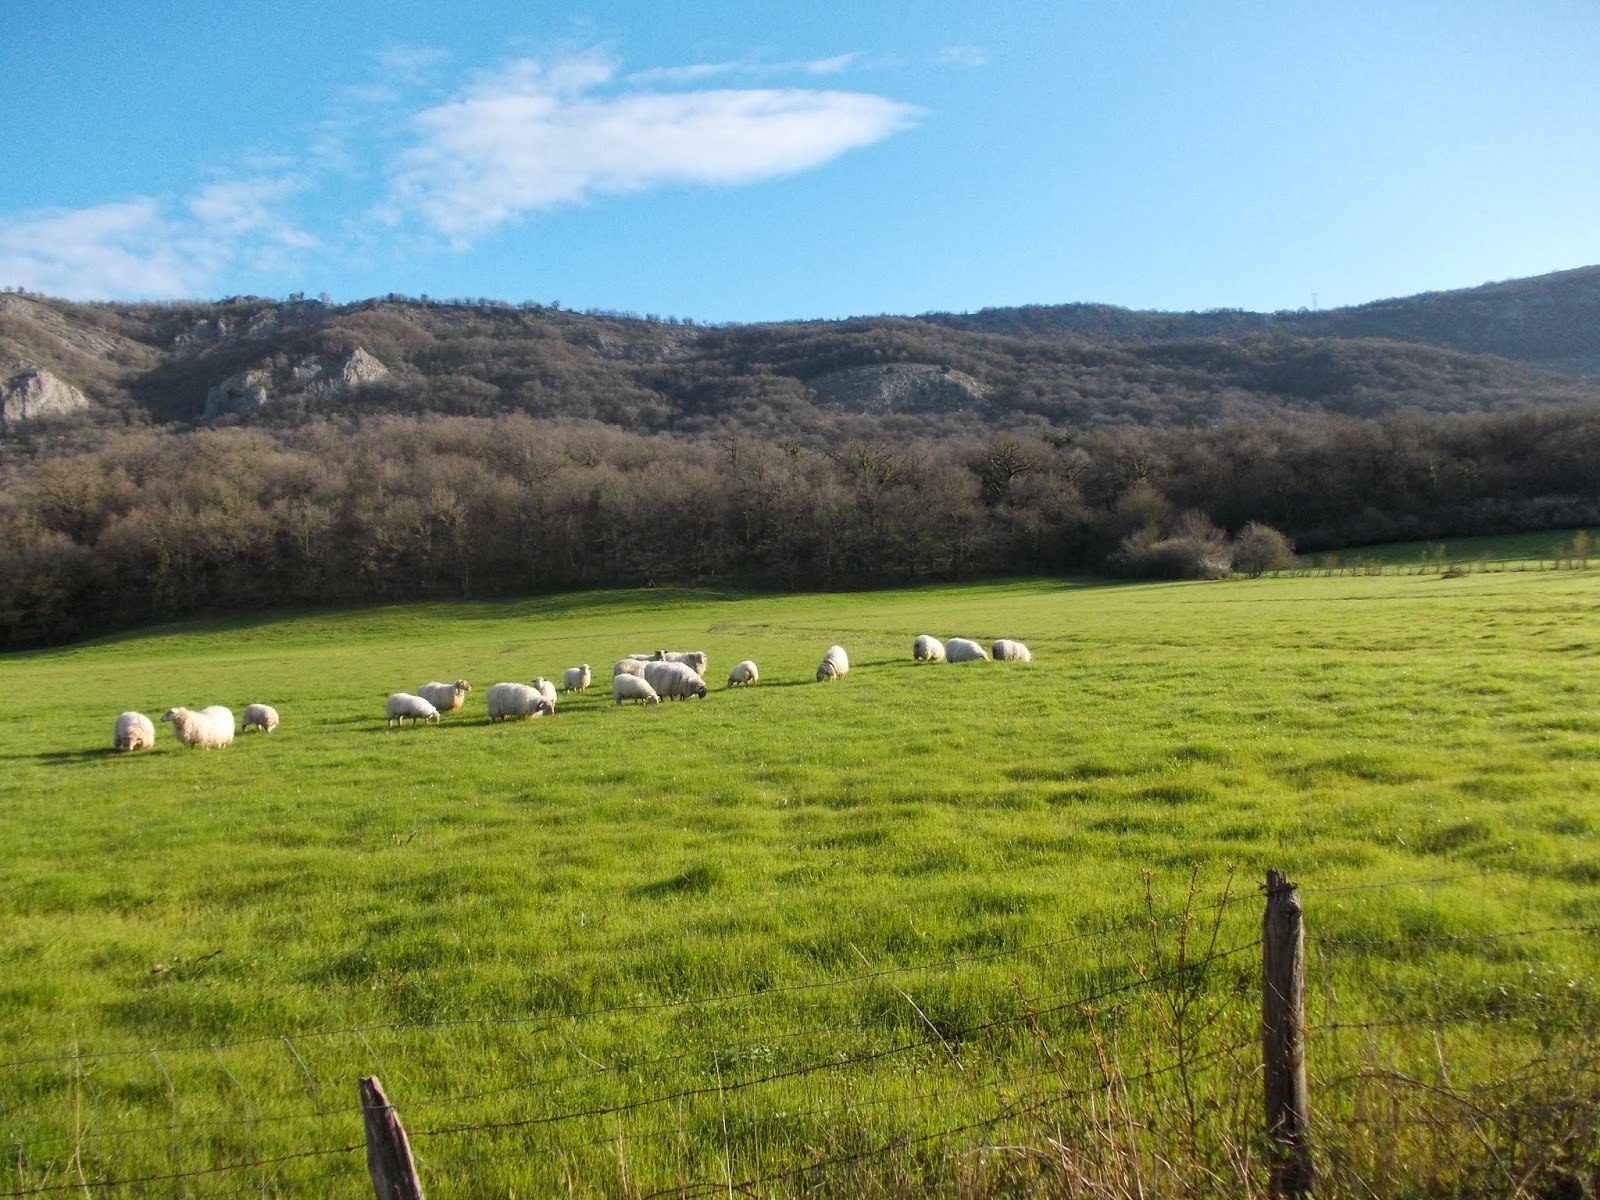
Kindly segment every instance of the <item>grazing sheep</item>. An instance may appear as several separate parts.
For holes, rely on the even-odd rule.
[[[937,639],[929,635],[924,634],[916,636],[913,646],[914,660],[920,662],[944,662],[946,658],[946,651],[944,645]]]
[[[755,685],[759,679],[757,664],[750,660],[744,660],[736,665],[729,674],[727,684],[729,688],[741,685]]]
[[[589,664],[583,664],[579,667],[567,668],[564,672],[564,686],[566,691],[585,691],[591,684],[591,670]]]
[[[950,663],[958,663],[978,661],[988,661],[989,655],[980,643],[964,638],[952,638],[947,640],[945,647],[947,659]]]
[[[425,720],[429,723],[436,725],[440,723],[440,714],[434,705],[420,696],[404,693],[396,693],[388,696],[386,703],[387,724],[391,727],[403,723],[406,718],[410,718],[414,727],[418,720]]]
[[[613,676],[613,695],[619,707],[625,700],[636,700],[648,705],[659,704],[659,696],[647,681],[641,676],[626,673]]]
[[[242,711],[241,731],[249,731],[253,726],[258,727],[264,732],[269,733],[276,729],[280,722],[279,715],[274,707],[264,704],[254,703],[246,706]]]
[[[704,677],[708,662],[707,655],[702,651],[692,651],[688,652],[661,652],[661,661],[680,663],[688,666],[698,675]]]
[[[848,673],[849,665],[846,653],[841,646],[835,645],[828,649],[817,669],[816,678],[820,682],[842,678]]]
[[[469,682],[463,679],[458,679],[453,684],[431,681],[418,686],[416,694],[435,706],[441,714],[456,711],[462,707],[467,692],[472,690]]]
[[[489,689],[486,695],[486,706],[489,719],[496,722],[511,718],[526,719],[554,713],[554,704],[535,687],[518,683],[498,683]]]
[[[167,710],[160,719],[164,723],[170,722],[179,741],[188,747],[208,749],[228,747],[233,741],[235,727],[232,711],[222,706],[209,706],[196,712],[179,706]]]
[[[613,669],[613,678],[625,674],[643,677],[646,662],[655,660],[640,659],[634,656],[630,656],[615,663]]]
[[[153,748],[155,738],[154,725],[147,716],[136,711],[125,711],[117,717],[114,727],[114,749],[121,751],[130,751]]]
[[[995,661],[1031,662],[1031,653],[1026,645],[1020,642],[1008,639],[1001,639],[994,642],[992,648],[992,656]]]
[[[706,698],[707,690],[704,680],[685,663],[663,662],[645,663],[644,678],[660,697],[668,699]]]
[[[550,703],[552,713],[558,697],[557,689],[553,683],[543,677],[537,677],[530,685]]]

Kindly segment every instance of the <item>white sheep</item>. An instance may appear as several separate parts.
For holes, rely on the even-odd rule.
[[[167,710],[160,719],[163,723],[172,722],[177,739],[187,747],[208,749],[228,747],[233,741],[235,726],[232,711],[222,706],[209,706],[196,712],[179,706]]]
[[[275,708],[266,704],[254,703],[246,706],[242,711],[241,731],[249,731],[253,726],[258,727],[264,732],[269,733],[276,729],[280,723],[279,715]]]
[[[591,685],[591,670],[589,664],[583,664],[579,667],[567,668],[564,672],[564,686],[566,691],[584,691]]]
[[[429,702],[442,714],[459,710],[463,705],[466,694],[472,690],[469,682],[464,679],[458,679],[453,684],[431,681],[418,686],[416,694]]]
[[[531,686],[548,701],[553,712],[558,696],[557,689],[551,681],[542,677],[537,677],[532,681]]]
[[[662,699],[687,699],[691,697],[706,698],[707,689],[703,679],[686,664],[662,661],[645,663],[644,678]]]
[[[708,656],[702,651],[691,651],[689,652],[661,652],[662,656],[661,661],[680,663],[688,666],[698,675],[704,677],[708,663]]]
[[[951,663],[959,663],[979,661],[988,661],[989,655],[982,645],[969,639],[961,638],[952,638],[947,640],[945,647],[947,660]]]
[[[636,700],[648,705],[659,704],[659,695],[642,676],[624,673],[613,677],[613,695],[619,707],[625,700]]]
[[[554,704],[535,687],[518,683],[498,683],[489,689],[486,695],[487,714],[491,722],[514,718],[521,719],[531,718],[554,713]]]
[[[916,636],[913,646],[914,660],[920,662],[944,662],[946,658],[946,648],[937,638],[924,634]]]
[[[406,693],[396,693],[388,696],[386,703],[387,724],[391,727],[403,723],[406,718],[410,718],[414,727],[418,720],[425,720],[429,723],[436,725],[440,723],[440,714],[434,705],[420,696]]]
[[[646,661],[654,661],[633,656],[629,656],[616,662],[613,668],[613,678],[626,674],[643,677]]]
[[[1021,642],[1008,639],[999,639],[993,643],[992,654],[994,661],[1000,661],[1031,662],[1031,653],[1027,646]]]
[[[731,688],[735,686],[756,684],[759,679],[757,664],[751,660],[744,660],[736,665],[729,674],[727,682],[727,687]]]
[[[842,678],[848,673],[849,667],[848,657],[842,646],[834,645],[827,650],[816,672],[817,681],[822,682]]]
[[[651,653],[637,653],[626,656],[628,660],[639,662],[654,662],[666,661],[667,652],[659,650]]]
[[[153,724],[148,717],[138,711],[125,711],[117,717],[114,726],[114,749],[121,751],[130,751],[153,748],[155,739],[155,733]]]

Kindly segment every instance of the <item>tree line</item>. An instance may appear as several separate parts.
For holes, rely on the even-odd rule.
[[[177,617],[293,605],[504,595],[584,587],[698,584],[805,590],[891,585],[997,575],[1118,571],[1200,575],[1268,529],[1308,552],[1389,540],[1580,526],[1600,522],[1600,404],[1490,413],[1361,418],[1308,414],[1195,428],[1093,427],[917,434],[890,420],[840,417],[786,438],[729,427],[697,434],[632,432],[591,420],[502,415],[322,414],[297,425],[107,433],[90,450],[9,459],[0,470],[0,646],[47,645]]]

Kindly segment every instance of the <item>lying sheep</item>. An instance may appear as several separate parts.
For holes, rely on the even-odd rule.
[[[224,706],[209,706],[196,712],[179,706],[167,710],[160,719],[164,723],[171,722],[179,742],[192,748],[223,748],[232,744],[235,729],[233,713]]]
[[[965,638],[951,638],[945,644],[946,656],[949,663],[958,663],[989,660],[989,654],[979,643]]]
[[[708,692],[704,680],[686,664],[661,661],[645,663],[644,678],[661,698],[670,699],[705,698]]]
[[[557,691],[554,684],[543,677],[537,677],[530,685],[550,703],[552,713],[558,697]]]
[[[835,645],[828,649],[817,669],[816,678],[820,682],[842,678],[848,673],[849,665],[846,653],[841,646]]]
[[[642,659],[635,656],[629,656],[616,662],[613,668],[613,678],[626,674],[643,677],[646,662],[657,660]]]
[[[667,652],[659,650],[654,652],[642,654],[637,653],[626,656],[628,660],[639,662],[657,662],[666,661]]]
[[[147,716],[136,711],[125,711],[117,717],[114,726],[114,749],[121,751],[130,751],[153,748],[155,738],[154,725]]]
[[[566,691],[585,691],[591,684],[591,670],[589,664],[583,664],[579,667],[567,668],[564,672],[564,686]]]
[[[241,730],[248,731],[253,727],[259,727],[263,732],[270,733],[278,727],[280,720],[276,709],[266,704],[253,703],[246,706],[242,711]]]
[[[731,688],[735,686],[756,684],[759,679],[757,664],[750,660],[744,660],[736,665],[729,674],[727,681],[727,687]]]
[[[389,695],[386,702],[387,725],[391,728],[398,724],[402,724],[406,718],[410,718],[414,727],[418,720],[425,720],[429,723],[436,725],[440,723],[440,713],[434,705],[420,696],[404,693],[397,693]]]
[[[619,707],[625,700],[636,700],[648,705],[659,704],[659,695],[642,676],[624,673],[613,676],[613,695]]]
[[[995,661],[1031,662],[1031,653],[1026,645],[1018,641],[1007,639],[1001,639],[994,642],[992,648],[992,656]]]
[[[498,683],[489,689],[486,695],[486,706],[489,719],[496,722],[511,718],[524,719],[553,714],[555,705],[534,686],[517,683]]]
[[[442,714],[459,710],[463,705],[466,694],[472,690],[469,682],[463,679],[458,679],[453,684],[431,681],[418,686],[416,694],[429,702]]]
[[[924,634],[916,636],[913,646],[914,660],[918,662],[944,662],[946,658],[946,648],[937,638]]]

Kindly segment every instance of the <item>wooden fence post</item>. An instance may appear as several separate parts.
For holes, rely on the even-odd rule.
[[[368,1166],[377,1200],[425,1200],[405,1132],[394,1108],[388,1101],[376,1077],[361,1077],[358,1085],[363,1112]]]
[[[1305,1053],[1303,913],[1296,885],[1276,870],[1267,870],[1262,942],[1263,964],[1262,1026],[1266,1131],[1272,1146],[1269,1186],[1273,1197],[1304,1197],[1312,1191],[1314,1173],[1309,1136],[1309,1103]]]

